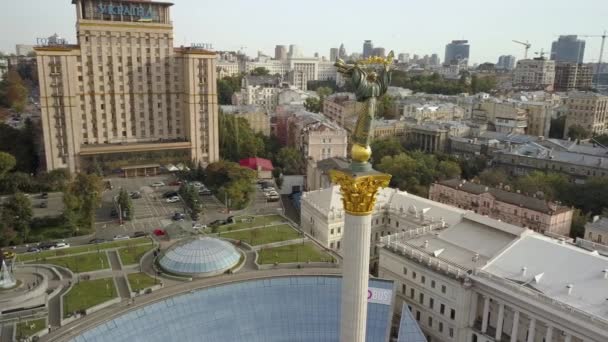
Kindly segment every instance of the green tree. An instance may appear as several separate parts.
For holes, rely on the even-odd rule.
[[[472,158],[464,159],[460,159],[460,166],[462,170],[461,178],[469,180],[477,176],[487,168],[487,164],[488,162],[486,157],[482,155],[476,156]]]
[[[302,174],[305,167],[305,162],[303,157],[301,153],[297,149],[289,147],[283,147],[279,152],[277,156],[277,162],[278,164],[286,175],[293,175]]]
[[[458,163],[451,161],[445,160],[447,161],[440,161],[438,165],[439,178],[442,179],[449,179],[456,178],[460,177],[462,171]]]
[[[571,126],[570,126],[568,130],[568,137],[574,140],[586,139],[590,137],[591,137],[591,133],[583,127],[581,125],[575,124]]]
[[[318,113],[322,111],[322,103],[319,98],[313,97],[309,97],[305,99],[304,105],[305,109],[310,112]]]
[[[401,143],[394,137],[389,137],[387,138],[374,140],[371,144],[373,163],[375,166],[381,161],[383,157],[388,156],[392,156],[397,155],[405,151]]]
[[[253,185],[256,178],[256,172],[248,168],[242,167],[236,163],[223,160],[209,164],[206,170],[206,184],[216,195],[219,200],[223,202],[229,199],[231,208],[241,209],[245,207],[249,201],[251,197],[255,192]]]
[[[332,88],[323,86],[316,89],[316,93],[318,94],[321,99],[325,98],[333,93],[333,89]]]
[[[95,215],[95,211],[98,207],[101,199],[102,189],[102,182],[99,176],[91,174],[78,173],[74,179],[69,183],[64,194],[64,206],[65,204],[64,216],[66,220],[72,228],[79,231],[79,227],[89,231],[93,229]]]
[[[253,157],[266,154],[266,147],[262,135],[256,134],[251,128],[247,120],[243,118],[238,118],[231,115],[227,115],[220,111],[219,116],[219,132],[220,154],[225,159],[232,161],[237,162],[244,158]]]
[[[250,73],[251,75],[256,76],[263,76],[268,75],[270,74],[269,70],[264,67],[255,67]]]
[[[4,178],[4,176],[16,166],[16,159],[11,154],[3,152],[0,152],[0,178]]]
[[[570,235],[573,238],[580,238],[584,237],[585,228],[585,224],[589,221],[590,214],[585,214],[579,209],[575,209],[573,214]]]
[[[507,185],[510,181],[508,176],[502,169],[494,168],[485,170],[479,174],[478,178],[479,178],[480,183],[492,187],[496,187],[500,185],[500,184]]]
[[[569,187],[569,182],[566,176],[556,173],[546,173],[538,171],[534,171],[524,176],[518,178],[515,184],[515,188],[531,196],[534,195],[542,195],[542,198],[549,200],[557,200],[564,191],[568,191]]]
[[[123,219],[132,220],[134,216],[134,212],[132,200],[128,192],[123,188],[121,188],[117,199],[117,205],[119,205]]]
[[[21,113],[25,108],[27,98],[28,94],[27,89],[21,77],[15,68],[10,68],[5,77],[6,82],[5,82],[0,86],[4,89],[0,90],[0,91],[6,100],[6,104],[10,107],[17,112]]]
[[[179,193],[184,203],[189,210],[193,220],[198,220],[198,217],[202,211],[201,205],[202,205],[198,191],[194,186],[190,185],[183,184],[179,189]]]
[[[217,81],[218,96],[218,100],[220,105],[231,105],[232,103],[232,97],[234,93],[234,91],[230,85],[227,81],[222,79]]]
[[[1,215],[4,225],[10,227],[16,234],[13,241],[14,243],[19,244],[27,241],[28,236],[33,215],[31,202],[30,202],[29,198],[22,193],[17,193],[5,201],[2,207],[2,215]]]
[[[392,96],[385,94],[379,99],[378,104],[378,117],[381,117],[385,119],[398,119],[399,113],[394,110],[394,100]]]

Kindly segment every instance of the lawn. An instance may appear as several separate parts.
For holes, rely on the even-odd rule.
[[[143,245],[128,247],[120,248],[118,251],[122,264],[122,265],[126,265],[137,264],[145,253],[153,248],[153,244],[146,244],[148,245]]]
[[[117,297],[117,292],[112,278],[101,279],[86,281],[81,281],[73,286],[73,287],[64,297],[63,303],[64,313],[63,312],[64,318],[69,316],[70,313],[87,309]]]
[[[89,253],[63,257],[48,259],[42,262],[46,264],[52,264],[65,267],[76,273],[86,272],[104,269],[109,269],[110,265],[105,252],[92,252],[94,253]]]
[[[135,292],[151,287],[159,283],[157,279],[151,277],[144,273],[133,273],[127,275],[128,280],[132,291]]]
[[[135,245],[145,243],[149,243],[150,239],[146,237],[141,238],[117,241],[113,241],[97,244],[90,244],[62,249],[44,251],[37,253],[29,253],[17,254],[18,261],[27,262],[58,256],[66,256],[72,254],[82,253],[115,248],[119,247]]]
[[[221,234],[221,237],[229,238],[246,242],[252,245],[261,245],[276,242],[291,240],[296,239],[300,237],[300,233],[287,224],[283,224],[264,228],[260,228],[226,233]]]
[[[279,215],[270,215],[266,216],[255,216],[252,222],[239,222],[240,220],[253,217],[251,216],[241,216],[235,217],[237,223],[224,225],[218,227],[218,232],[223,232],[262,226],[269,225],[278,224],[287,222],[286,219]]]
[[[28,337],[46,328],[46,321],[45,317],[40,319],[32,320],[21,322],[17,324],[16,337],[19,338],[23,338]]]
[[[334,259],[332,256],[326,253],[312,243],[308,242],[303,244],[299,243],[285,246],[263,249],[259,253],[258,264],[265,264],[284,263],[305,262],[309,261],[312,262],[330,262]]]

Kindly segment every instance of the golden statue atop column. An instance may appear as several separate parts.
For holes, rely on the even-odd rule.
[[[351,163],[349,168],[329,171],[333,183],[339,185],[342,196],[343,207],[346,213],[342,238],[342,252],[343,256],[342,269],[343,276],[342,280],[340,342],[365,342],[367,317],[370,247],[371,249],[371,220],[376,201],[378,190],[389,185],[391,175],[374,171],[369,162],[372,152],[370,147],[372,127],[376,112],[378,98],[386,93],[391,80],[391,69],[394,53],[390,51],[388,58],[372,57],[350,65],[339,59],[335,64],[339,72],[352,80],[357,101],[364,103],[363,110],[359,113],[356,125],[351,138]]]

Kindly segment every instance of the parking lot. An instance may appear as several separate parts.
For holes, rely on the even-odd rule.
[[[162,195],[166,192],[179,190],[179,185],[169,186],[176,179],[171,176],[155,176],[140,178],[115,178],[109,179],[113,187],[111,191],[105,191],[102,197],[102,206],[97,213],[97,237],[108,239],[119,234],[132,234],[136,231],[150,232],[156,229],[162,229],[172,224],[179,224],[185,230],[192,230],[192,222],[187,215],[185,221],[175,222],[171,218],[175,212],[186,213],[186,209],[182,202],[168,203]],[[113,199],[119,192],[122,187],[128,192],[139,191],[143,197],[132,200],[134,212],[134,220],[126,221],[121,225],[118,218],[110,216],[114,206]],[[199,220],[203,223],[207,223],[219,218],[225,218],[224,206],[213,196],[200,196],[203,203],[203,212]],[[163,182],[166,186],[156,187],[150,186],[156,182]]]

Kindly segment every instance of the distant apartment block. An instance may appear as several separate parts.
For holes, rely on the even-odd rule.
[[[573,92],[568,94],[568,97],[565,101],[565,106],[566,118],[564,132],[564,137],[567,137],[570,127],[574,125],[579,125],[594,135],[600,135],[608,132],[608,96],[590,92]]]
[[[553,87],[555,79],[555,61],[554,61],[541,57],[540,58],[526,59],[518,61],[513,76],[513,86],[515,87],[533,90],[547,90],[551,91]]]

